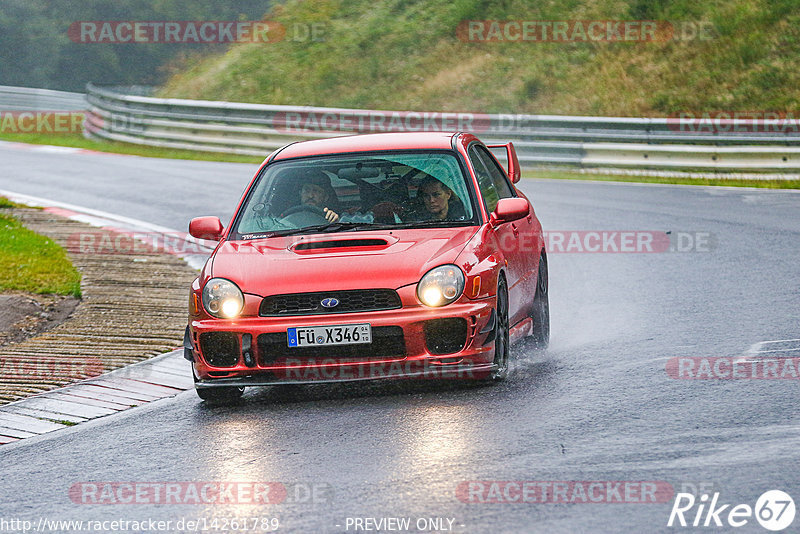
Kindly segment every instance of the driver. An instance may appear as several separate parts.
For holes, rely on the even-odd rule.
[[[317,207],[323,211],[326,219],[330,222],[336,222],[340,217],[332,208],[338,204],[338,200],[330,180],[329,176],[320,170],[312,169],[306,169],[301,179],[300,196],[300,205]]]
[[[401,208],[390,202],[381,202],[372,207],[372,212],[363,214],[349,213],[339,216],[341,211],[336,193],[327,174],[318,169],[304,169],[299,179],[300,185],[300,204],[294,206],[283,212],[283,217],[303,206],[309,206],[319,209],[329,223],[343,222],[362,223],[371,223],[377,220],[386,223],[392,223],[399,222],[399,218],[395,215]]]

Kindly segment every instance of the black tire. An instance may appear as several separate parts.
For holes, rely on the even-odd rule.
[[[495,352],[493,364],[494,368],[488,377],[488,381],[494,383],[501,382],[507,378],[509,370],[509,323],[508,300],[508,293],[505,279],[501,276],[498,283],[497,294],[497,302],[496,311],[497,317],[495,331]]]
[[[536,289],[531,316],[533,323],[531,338],[535,345],[540,348],[545,348],[549,345],[550,333],[549,295],[549,286],[547,260],[546,254],[541,253],[539,263],[539,268]]]
[[[205,401],[214,404],[232,404],[238,401],[244,393],[244,387],[227,387],[196,387],[195,390],[198,396]]]

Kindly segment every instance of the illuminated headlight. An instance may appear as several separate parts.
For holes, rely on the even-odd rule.
[[[211,315],[218,318],[235,318],[241,313],[244,303],[243,295],[240,289],[232,282],[226,279],[220,278],[212,278],[206,284],[203,290],[202,299],[203,305],[206,311]]]
[[[432,307],[439,307],[452,303],[460,297],[464,289],[465,283],[465,278],[461,269],[454,265],[444,265],[431,270],[423,276],[418,285],[417,290],[417,295],[421,302],[426,305]]]

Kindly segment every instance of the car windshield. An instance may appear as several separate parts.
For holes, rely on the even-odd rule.
[[[471,192],[461,166],[453,153],[441,151],[395,152],[380,154],[307,158],[269,165],[254,185],[236,220],[232,239],[253,239],[284,235],[321,232],[333,232],[364,229],[475,225],[476,219]]]

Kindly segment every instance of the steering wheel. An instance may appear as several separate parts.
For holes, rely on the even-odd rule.
[[[300,227],[309,225],[322,224],[328,222],[323,209],[313,205],[304,204],[293,207],[284,212],[281,217],[280,222],[291,226]]]

